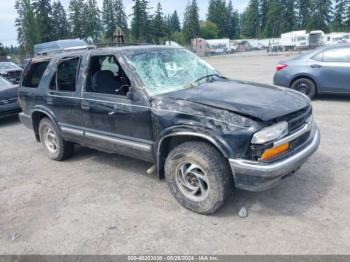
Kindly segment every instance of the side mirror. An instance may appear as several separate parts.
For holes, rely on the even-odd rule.
[[[127,94],[127,98],[131,100],[138,101],[142,99],[139,93],[137,92],[136,92],[135,88],[134,88],[131,86],[129,86],[129,90]]]

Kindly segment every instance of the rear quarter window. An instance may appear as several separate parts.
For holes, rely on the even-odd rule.
[[[23,79],[22,86],[27,87],[33,88],[37,88],[39,85],[41,79],[50,61],[44,61],[42,62],[32,63],[29,67]]]
[[[324,62],[332,62],[345,63],[349,63],[350,61],[350,48],[335,48],[337,49],[333,49],[325,51],[324,56]]]

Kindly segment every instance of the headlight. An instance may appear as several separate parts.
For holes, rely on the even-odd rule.
[[[268,142],[270,142],[283,137],[283,136],[287,135],[289,131],[288,124],[286,121],[284,121],[271,126],[265,128],[260,131],[253,136],[252,140],[252,144],[264,144]]]

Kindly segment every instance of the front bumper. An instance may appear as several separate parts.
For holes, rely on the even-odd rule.
[[[229,161],[234,178],[236,187],[244,190],[257,192],[258,191],[263,191],[275,186],[285,178],[294,173],[306,162],[311,155],[317,151],[320,143],[320,132],[316,124],[314,124],[310,133],[310,135],[306,142],[299,148],[295,149],[295,151],[285,159],[270,163],[240,159],[230,159]]]

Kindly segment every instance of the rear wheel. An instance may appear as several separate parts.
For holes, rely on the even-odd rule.
[[[165,164],[165,174],[168,185],[172,193],[176,199],[181,205],[190,210],[202,214],[212,214],[222,207],[233,185],[232,178],[226,159],[213,147],[207,143],[199,142],[187,142],[178,146],[170,152]]]
[[[313,81],[307,78],[301,78],[296,80],[292,83],[291,88],[302,93],[306,95],[311,99],[312,99],[315,97],[316,93],[316,87]]]
[[[47,118],[43,118],[40,122],[39,127],[39,132],[40,140],[43,146],[47,152],[49,157],[54,160],[61,161],[71,156],[74,152],[74,144],[64,141],[61,137],[56,127],[51,120]]]

